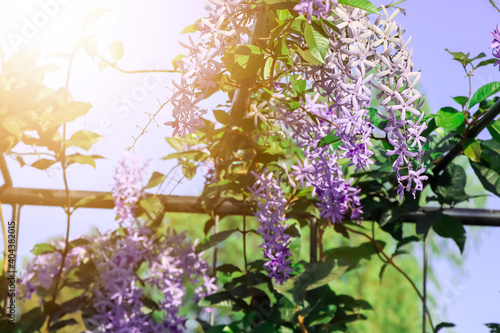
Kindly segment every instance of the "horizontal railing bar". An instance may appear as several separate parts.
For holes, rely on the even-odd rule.
[[[26,205],[49,206],[61,206],[65,205],[66,197],[64,190],[37,189],[30,188],[9,188],[0,193],[0,202],[12,205],[17,204]],[[500,227],[500,210],[476,209],[455,208],[445,210],[445,214],[453,216],[459,220],[465,225],[476,226],[495,226]],[[200,197],[167,195],[156,195],[164,205],[166,212],[179,213],[194,213],[205,214],[206,210],[202,206]],[[215,213],[222,216],[231,215],[253,215],[250,205],[246,206],[242,203],[232,199],[227,199],[216,207]],[[111,197],[112,192],[86,191],[70,191],[71,204],[74,205],[81,200],[92,196],[102,198],[106,196]],[[113,209],[114,205],[111,199],[100,199],[90,201],[81,205],[80,207],[87,208]],[[437,210],[439,208],[426,207],[416,212],[405,213],[402,215],[403,221],[413,223],[423,216],[427,213]],[[300,213],[290,214],[289,217],[312,217],[309,213]],[[148,193],[146,197],[154,196]]]

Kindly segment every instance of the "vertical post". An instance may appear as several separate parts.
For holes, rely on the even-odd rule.
[[[212,274],[215,278],[216,275],[217,261],[217,250],[218,246],[216,244],[214,247],[212,267]],[[215,215],[214,228],[214,234],[217,234],[219,230],[219,215]],[[215,310],[212,310],[210,320],[210,325],[214,327],[215,321]]]
[[[427,307],[426,303],[427,297],[427,288],[426,284],[427,280],[428,258],[427,246],[428,244],[428,234],[426,234],[424,239],[423,254],[423,306],[422,321],[422,325],[423,333],[426,333],[426,321]]]
[[[317,225],[317,219],[313,216],[310,220],[310,262],[312,263],[316,263],[317,261],[317,238],[318,234]]]

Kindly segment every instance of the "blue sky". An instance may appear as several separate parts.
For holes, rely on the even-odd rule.
[[[204,0],[99,1],[72,1],[49,8],[51,15],[47,23],[39,22],[39,27],[26,37],[26,21],[33,23],[44,8],[39,1],[4,0],[0,4],[0,44],[8,55],[16,49],[29,44],[42,46],[46,56],[55,51],[68,51],[78,36],[83,15],[93,8],[104,7],[113,8],[94,27],[101,53],[107,54],[107,45],[116,40],[124,41],[126,55],[119,63],[122,68],[130,69],[171,68],[171,59],[183,51],[178,42],[181,30],[204,14]],[[77,60],[70,89],[76,100],[90,101],[94,106],[89,115],[79,120],[70,130],[84,128],[105,134],[104,140],[91,151],[106,156],[108,160],[98,161],[98,172],[87,166],[74,167],[69,174],[70,188],[82,190],[110,190],[115,165],[139,131],[136,127],[146,123],[148,119],[144,112],[154,112],[170,93],[165,88],[171,86],[172,75],[144,76],[128,76],[109,69],[99,72],[95,63],[82,53]],[[471,52],[472,56],[484,51],[489,56],[490,32],[500,20],[500,14],[493,9],[488,0],[468,1],[452,1],[408,0],[400,5],[406,9],[407,16],[400,15],[397,19],[406,31],[406,37],[411,34],[415,67],[422,69],[422,88],[433,112],[444,106],[454,106],[450,96],[467,95],[468,84],[461,66],[444,50]],[[474,232],[474,240],[466,243],[466,255],[460,270],[449,264],[446,252],[435,259],[432,266],[436,275],[442,283],[440,288],[434,292],[438,301],[436,306],[441,320],[455,322],[458,326],[455,332],[488,332],[483,323],[500,321],[500,227]],[[63,232],[65,223],[63,209],[48,207],[24,207],[22,211],[19,250],[21,255],[27,255],[34,244]],[[153,170],[168,170],[173,164],[157,160],[170,152],[164,138],[172,133],[168,128],[152,126],[147,134],[137,144],[137,153],[147,158],[153,158]],[[64,188],[59,171],[39,172],[29,168],[19,169],[17,162],[8,161],[16,187]],[[71,232],[72,237],[88,232],[93,225],[105,230],[115,226],[113,211],[81,209],[74,214]],[[489,67],[477,71],[472,81],[473,91],[482,85],[494,81],[500,81],[498,68]],[[200,177],[178,186],[173,194],[186,195],[197,195],[201,189]],[[56,89],[64,83],[64,70],[46,77],[48,84]],[[488,200],[489,208],[500,209],[500,200]],[[169,119],[169,112],[159,115],[159,125]],[[10,216],[10,207],[3,205],[4,215]],[[454,247],[446,246],[445,251],[454,251]],[[146,91],[145,95],[139,95],[138,91]]]

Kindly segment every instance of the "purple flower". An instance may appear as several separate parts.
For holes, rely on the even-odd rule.
[[[493,38],[492,44],[490,45],[490,49],[494,49],[492,51],[492,55],[499,60],[494,64],[495,66],[500,65],[500,30],[498,24],[497,25],[493,32],[490,32],[490,34]]]
[[[251,201],[254,200],[258,208],[255,214],[260,223],[260,228],[256,231],[262,234],[263,242],[260,246],[263,250],[264,257],[269,260],[263,265],[269,273],[269,277],[276,282],[281,284],[289,278],[292,271],[290,267],[291,261],[291,255],[289,248],[291,236],[285,233],[286,228],[288,227],[285,223],[285,207],[287,203],[280,185],[280,181],[274,178],[273,172],[268,172],[264,170],[261,176],[253,171],[252,173],[256,178],[256,182],[249,190],[252,195]]]

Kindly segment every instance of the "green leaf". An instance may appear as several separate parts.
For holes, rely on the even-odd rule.
[[[455,327],[455,324],[451,323],[443,322],[439,324],[435,327],[435,332],[437,332],[441,329],[444,328],[448,328]]]
[[[467,144],[464,150],[464,155],[468,157],[471,160],[475,162],[480,162],[481,160],[481,147],[480,143],[476,140],[473,140]]]
[[[455,96],[457,97],[452,97],[455,102],[456,102],[463,107],[464,106],[465,106],[469,99],[468,97],[464,96]]]
[[[92,108],[92,104],[84,102],[70,102],[60,107],[53,112],[47,112],[41,115],[41,121],[49,123],[52,125],[58,125],[69,122],[73,121],[79,117],[85,115]]]
[[[369,113],[369,117],[373,125],[378,128],[383,130],[385,127],[384,123],[387,121],[380,117],[379,113],[378,115],[378,110],[375,108],[369,107],[371,108],[368,108]]]
[[[444,49],[453,56],[453,60],[455,60],[459,62],[464,66],[465,66],[470,63],[471,63],[472,60],[470,59],[469,58],[470,53],[465,54],[461,52],[452,52],[447,49]]]
[[[471,166],[485,189],[491,192],[500,197],[500,177],[499,173],[495,170],[489,167],[479,163],[471,162]]]
[[[438,218],[442,215],[441,211],[437,211],[431,212],[426,214],[417,220],[416,225],[416,234],[424,237],[428,234],[428,232]]]
[[[226,50],[226,51],[222,59],[233,80],[239,82],[249,78],[257,74],[259,70],[264,64],[264,51],[258,47],[253,45],[242,45],[232,49]]]
[[[92,145],[96,143],[102,139],[102,136],[90,131],[82,130],[73,134],[70,139],[66,141],[66,146],[72,146],[77,147],[83,149],[87,151],[92,147]]]
[[[212,247],[225,240],[234,233],[238,231],[237,229],[230,229],[232,230],[223,231],[216,234],[210,236],[208,240],[204,242],[197,245],[196,248],[196,253],[199,253],[204,251]]]
[[[178,69],[180,64],[181,64],[182,60],[185,56],[184,54],[179,54],[173,58],[171,62],[174,69],[176,70]]]
[[[480,68],[478,67],[486,66],[490,64],[494,64],[498,61],[499,61],[498,59],[494,58],[486,60],[480,62],[477,66],[474,67],[476,68]]]
[[[275,286],[279,291],[290,299],[298,304],[302,304],[304,300],[305,292],[329,283],[330,282],[338,279],[347,270],[348,266],[337,266],[334,260],[329,260],[327,261],[311,264],[304,264],[305,269],[303,273],[287,280],[282,286]]]
[[[498,82],[492,82],[485,85],[481,87],[475,92],[470,101],[469,108],[469,109],[473,107],[475,105],[479,103],[500,91],[500,82],[496,81]]]
[[[36,244],[32,250],[31,251],[32,254],[36,255],[40,255],[44,254],[51,253],[58,251],[53,245],[46,243],[39,243],[41,244]]]
[[[147,214],[149,218],[154,219],[156,218],[157,214],[161,213],[163,208],[163,204],[160,199],[156,196],[151,196],[140,200],[139,203],[140,207],[142,207]]]
[[[165,179],[165,175],[161,173],[155,171],[144,188],[147,189],[155,187],[162,183]]]
[[[193,33],[199,31],[200,31],[199,24],[200,22],[201,24],[201,19],[198,19],[196,22],[184,28],[182,32],[180,33],[183,34]]]
[[[41,159],[36,161],[30,165],[40,170],[44,170],[48,168],[56,163],[56,161],[52,160],[45,159]]]
[[[371,13],[378,13],[378,8],[369,1],[365,0],[338,0],[339,4],[342,4],[362,9],[367,11]]]
[[[318,144],[318,147],[322,147],[331,144],[338,144],[333,148],[335,149],[342,143],[338,137],[333,133],[331,133],[326,136],[322,138]]]
[[[452,216],[441,214],[434,224],[433,229],[437,234],[443,237],[453,239],[459,248],[461,253],[463,253],[465,243],[466,239],[466,232],[463,226],[459,220]]]
[[[78,323],[75,319],[71,318],[72,319],[68,319],[60,321],[50,326],[49,332],[55,332],[58,330],[70,325],[77,325]]]
[[[449,164],[441,175],[437,178],[437,182],[431,182],[431,187],[434,192],[438,197],[438,201],[442,204],[453,204],[453,203],[466,200],[470,198],[465,191],[466,177],[466,173],[463,167],[455,164]]]
[[[463,122],[465,118],[464,114],[453,108],[449,107],[445,107],[440,109],[437,113],[435,118],[437,126],[443,127],[446,130],[450,130],[460,126]]]
[[[119,41],[115,41],[110,45],[110,49],[111,55],[115,61],[116,61],[120,60],[123,56],[124,54],[124,48],[123,43]]]
[[[74,206],[76,208],[81,207],[85,207],[91,204],[92,203],[98,202],[102,203],[104,201],[112,201],[114,200],[112,196],[109,194],[105,194],[107,195],[97,195],[99,196],[94,195],[83,198],[76,202]]]
[[[171,137],[166,137],[165,139],[169,145],[177,151],[179,152],[183,152],[187,146],[187,142],[184,140],[179,138]]]
[[[87,245],[91,243],[86,239],[82,238],[78,238],[68,243],[69,248],[72,249],[76,247],[86,246]]]
[[[99,155],[84,155],[77,153],[75,154],[69,155],[67,156],[67,160],[72,163],[85,164],[89,165],[95,168],[96,168],[95,158],[96,159],[104,159],[104,157]]]
[[[491,134],[492,138],[498,142],[500,142],[500,120],[497,120],[489,124],[487,127],[489,133]]]
[[[215,119],[220,123],[224,125],[228,125],[231,121],[231,118],[228,113],[222,110],[217,110],[217,109],[213,111]]]
[[[304,35],[306,41],[309,47],[309,51],[313,57],[322,63],[324,63],[326,54],[327,54],[329,47],[329,39],[317,30],[316,31],[316,27],[306,22],[305,24]]]

